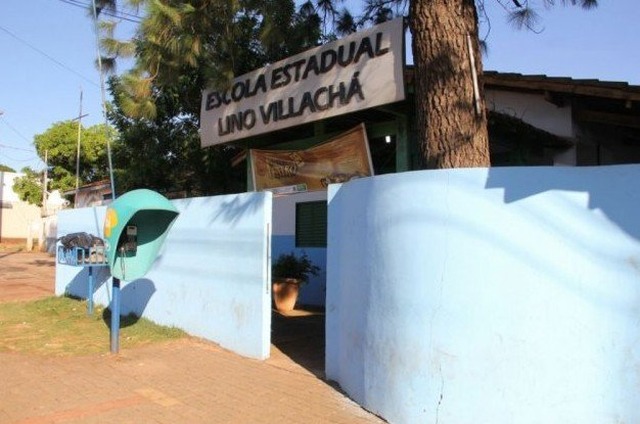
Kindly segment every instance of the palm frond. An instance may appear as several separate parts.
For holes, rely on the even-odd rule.
[[[509,15],[507,19],[509,23],[513,26],[518,29],[527,28],[534,31],[536,27],[540,20],[540,15],[534,10],[530,7],[525,7],[512,11]]]

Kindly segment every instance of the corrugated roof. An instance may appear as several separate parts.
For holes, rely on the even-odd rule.
[[[484,71],[482,77],[485,87],[497,89],[514,89],[519,91],[542,92],[550,92],[572,94],[633,101],[640,101],[640,86],[618,81],[604,81],[596,79],[576,79],[569,77],[557,77],[545,75],[526,75],[518,73],[506,73],[494,71]],[[414,76],[414,66],[406,66],[405,79],[407,83],[412,84]]]
[[[601,97],[608,98],[626,100],[640,101],[640,86],[632,85],[626,82],[612,81],[603,81],[596,79],[576,79],[568,77],[553,77],[545,75],[525,75],[517,73],[504,73],[493,71],[485,71],[483,75],[483,80],[486,87],[523,89],[533,91],[548,91],[571,94]]]

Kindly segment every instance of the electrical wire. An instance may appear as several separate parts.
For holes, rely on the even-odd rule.
[[[71,68],[40,49],[23,39],[4,27],[0,26],[0,31],[4,32],[16,40],[30,48],[59,66],[68,71],[83,79],[93,85],[97,87],[99,86],[95,82]]]
[[[36,160],[40,160],[40,158],[36,156],[31,156],[25,159],[19,159],[0,152],[0,156],[5,158],[11,161],[16,162],[22,163],[31,162]]]
[[[119,19],[130,22],[138,24],[142,22],[142,19],[139,15],[126,12],[121,10],[113,11],[106,9],[101,9],[99,14],[102,14]],[[88,10],[91,10],[92,6],[91,2],[86,2],[78,0],[58,0],[66,4],[74,6]]]
[[[31,144],[31,141],[19,131],[8,122],[4,117],[0,115],[0,121],[1,121],[9,128],[20,137],[27,142]]]
[[[0,144],[0,148],[6,148],[16,150],[25,151],[31,153],[33,153],[33,150],[22,148],[15,147],[2,144]]]

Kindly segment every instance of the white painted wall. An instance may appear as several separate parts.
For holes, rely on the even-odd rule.
[[[481,423],[640,423],[640,218],[639,165],[590,168],[508,168],[420,171],[358,180],[330,188],[328,258],[326,371],[354,400],[393,423],[431,423],[450,424]]]
[[[272,207],[272,194],[267,192],[177,200],[172,202],[180,213],[169,233],[162,251],[152,268],[144,278],[123,284],[121,292],[122,314],[134,312],[160,324],[179,327],[191,334],[213,341],[230,350],[252,358],[265,359],[269,356],[271,316],[270,260],[269,256]],[[99,207],[60,211],[58,223],[58,236],[81,230],[101,236],[106,207]],[[66,292],[87,297],[88,274],[86,269],[57,264],[56,270],[56,294],[60,295]],[[98,287],[94,299],[105,306],[110,302],[111,290],[108,272],[102,267],[97,274]]]
[[[525,122],[536,127],[561,137],[572,137],[575,135],[573,129],[570,104],[561,108],[545,100],[542,95],[530,94],[519,92],[515,92],[492,90],[486,90],[486,102],[488,109],[522,119]]]
[[[307,192],[285,195],[276,195],[273,199],[273,209],[274,213],[273,220],[273,235],[295,236],[295,217],[296,203],[327,200],[327,191],[311,191]]]
[[[0,171],[0,239],[26,240],[29,236],[32,225],[41,223],[41,211],[39,207],[20,200],[18,194],[13,191],[13,186],[16,179],[25,174]]]

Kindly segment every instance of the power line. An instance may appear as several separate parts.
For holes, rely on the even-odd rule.
[[[40,160],[39,156],[32,156],[35,151],[35,147],[31,149],[22,148],[1,144],[0,143],[0,148],[27,152],[32,155],[25,159],[20,159],[10,156],[3,152],[0,155],[5,158],[15,162],[23,163],[32,161],[36,159]],[[8,122],[4,117],[2,111],[0,111],[0,120],[15,133],[20,137],[26,141],[31,144],[31,142],[19,131]]]
[[[129,13],[121,10],[113,11],[107,9],[102,9],[99,13],[105,15],[126,21],[138,24],[142,22],[140,15]],[[91,10],[92,5],[86,2],[78,0],[59,0],[62,2],[74,6],[88,10]]]
[[[21,38],[4,27],[0,26],[0,30],[6,33],[13,38],[22,43],[30,48],[48,59],[61,67],[66,70],[78,76],[88,82],[94,86],[99,87],[95,82],[74,70],[38,48]]]
[[[22,148],[10,146],[2,144],[0,144],[0,148],[6,148],[16,150],[25,151],[31,153],[33,153],[33,150]]]
[[[0,114],[0,120],[15,133],[20,137],[29,143],[31,143],[32,142],[19,131],[14,127]]]
[[[4,153],[0,152],[0,156],[5,158],[11,161],[21,163],[32,162],[36,160],[41,160],[39,157],[35,156],[31,156],[25,159],[18,159],[10,156]]]

